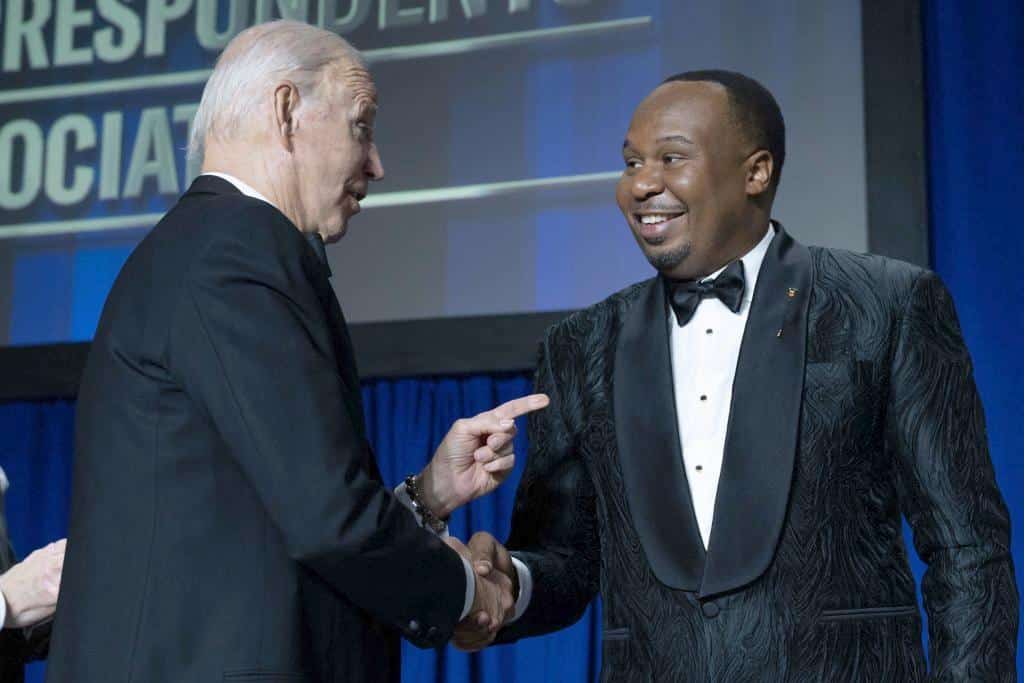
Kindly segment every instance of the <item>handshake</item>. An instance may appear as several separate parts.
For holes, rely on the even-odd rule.
[[[544,394],[534,394],[515,399],[476,416],[456,421],[423,471],[416,477],[415,494],[422,505],[436,518],[444,519],[455,509],[494,491],[511,473],[515,460],[513,442],[516,435],[515,419],[549,406],[549,397]],[[502,626],[513,616],[519,592],[518,573],[507,550],[490,533],[474,533],[467,546],[454,537],[446,537],[444,541],[463,557],[474,570],[476,579],[474,601],[465,619],[458,625],[452,643],[460,649],[475,652],[490,644]]]
[[[456,629],[451,643],[460,650],[471,652],[479,651],[491,644],[501,627],[511,619],[514,614],[520,588],[516,569],[506,548],[487,532],[478,532],[472,536],[467,545],[453,537],[445,538],[446,542],[471,564],[476,574],[475,598],[469,613]]]

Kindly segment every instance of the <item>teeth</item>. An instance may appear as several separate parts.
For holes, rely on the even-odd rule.
[[[639,216],[641,224],[656,224],[668,221],[681,214],[647,214]]]

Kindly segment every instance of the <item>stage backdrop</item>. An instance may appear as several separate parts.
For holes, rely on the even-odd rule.
[[[185,164],[183,146],[209,68],[230,37],[252,23],[286,15],[337,30],[364,51],[381,92],[377,135],[386,171],[343,241],[329,250],[339,296],[351,322],[561,310],[583,307],[650,273],[613,202],[614,182],[622,167],[621,146],[632,110],[666,75],[689,69],[717,67],[741,70],[763,81],[778,97],[790,126],[789,153],[776,215],[794,235],[811,242],[863,250],[867,243],[860,9],[858,0],[795,0],[778,11],[754,0],[200,0],[3,0],[0,35],[0,345],[90,339],[110,284],[130,250],[188,184],[196,169]]]
[[[490,239],[521,237],[519,260],[536,264],[518,290],[507,292],[495,280],[518,268],[495,261],[472,287],[487,291],[494,312],[569,307],[543,304],[545,294],[584,304],[644,270],[615,215],[606,181],[505,194],[509,187],[469,188],[459,185],[614,170],[617,143],[636,98],[670,71],[713,64],[748,70],[776,90],[794,134],[778,215],[802,239],[863,249],[863,147],[846,154],[845,135],[861,136],[860,108],[838,76],[859,73],[860,55],[844,41],[859,39],[856,3],[795,3],[777,15],[751,3],[630,2],[426,1],[338,2],[334,16],[362,22],[350,34],[359,46],[386,49],[413,35],[418,42],[488,36],[547,26],[570,26],[572,17],[655,17],[641,38],[628,23],[605,35],[549,38],[490,50],[404,60],[420,79],[387,84],[386,73],[402,73],[401,62],[375,66],[384,93],[381,138],[389,176],[380,193],[455,185],[459,191],[411,198],[426,205],[410,222],[393,221],[410,195],[398,195],[356,219],[352,237],[333,250],[336,272],[360,242],[379,238],[394,248],[345,285],[346,306],[402,283],[401,254],[418,249],[420,232],[441,230],[447,250],[497,225]],[[89,338],[108,284],[141,231],[94,234],[86,230],[120,225],[114,217],[160,212],[166,205],[187,179],[179,149],[185,140],[181,120],[198,96],[195,84],[105,92],[89,82],[182,72],[188,78],[198,51],[212,59],[216,49],[197,50],[197,11],[228,4],[167,0],[147,3],[1,0],[0,9],[0,221],[0,335],[15,343]],[[953,291],[987,414],[993,461],[1014,522],[1013,551],[1019,573],[1024,563],[1020,526],[1024,513],[1024,437],[1020,431],[1024,282],[1019,273],[1024,244],[1018,224],[1015,151],[1024,148],[1024,92],[1017,86],[1024,57],[1024,8],[1014,0],[985,3],[924,1],[928,97],[930,206],[934,265]],[[65,532],[73,402],[0,405],[0,462],[14,482],[7,501],[12,533],[22,553]],[[448,417],[526,388],[524,375],[439,380],[367,382],[365,391],[372,434],[392,482],[424,460]],[[593,681],[596,663],[594,610],[573,630],[474,658],[406,649],[406,681]],[[509,487],[459,518],[459,530],[507,525]],[[402,111],[443,106],[458,126],[400,128]],[[416,289],[447,285],[451,269],[481,265],[447,258],[420,265],[438,281],[416,280]],[[532,222],[514,223],[482,200],[457,197],[487,194],[531,210]],[[322,11],[317,0],[253,1],[253,11]],[[504,100],[499,83],[512,77],[533,83],[532,100]],[[526,74],[509,70],[521,53],[537,60]],[[445,299],[445,305],[417,316],[470,312]],[[73,51],[88,44],[93,62],[76,64]],[[409,26],[394,28],[385,7],[403,13]],[[553,235],[563,251],[543,252],[539,244]],[[532,309],[503,304],[516,295],[532,301]],[[601,119],[613,130],[608,142],[593,129]],[[485,72],[482,81],[466,81],[464,68]],[[490,10],[470,20],[461,14],[479,6]],[[422,146],[436,158],[397,164],[417,157]],[[446,223],[428,223],[441,206]],[[496,15],[510,28],[491,31]],[[50,83],[60,90],[25,90]],[[1024,648],[1018,648],[1018,667],[1024,667]]]

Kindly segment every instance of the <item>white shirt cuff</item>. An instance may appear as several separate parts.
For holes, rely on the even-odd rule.
[[[465,570],[466,582],[464,605],[459,621],[463,620],[469,614],[475,599],[475,573],[470,563],[460,555]],[[408,494],[404,482],[395,488],[393,492],[397,500],[411,512],[419,525],[443,539],[449,536],[447,527],[439,534],[429,527],[424,527],[422,518],[415,514],[411,499]]]
[[[527,565],[519,559],[512,555],[511,559],[517,574],[519,586],[519,595],[516,601],[514,615],[509,619],[507,623],[511,623],[519,619],[526,610],[532,597],[532,575]]]
[[[410,497],[406,489],[405,482],[394,488],[393,492],[398,502],[408,509],[413,515],[419,525],[423,528],[433,533],[442,539],[447,538],[449,535],[447,525],[442,532],[438,533],[431,528],[424,525],[422,517],[416,514]]]
[[[393,493],[400,504],[407,508],[411,512],[412,512],[418,523],[422,526],[422,520],[419,516],[415,514],[411,499],[407,491],[404,481],[393,489]]]
[[[465,558],[460,555],[465,569],[466,577],[466,586],[464,604],[463,609],[459,618],[460,622],[469,615],[475,599],[475,591],[476,575],[474,570],[470,563]]]
[[[7,612],[6,598],[0,590],[0,629],[3,629],[6,619],[6,610]]]

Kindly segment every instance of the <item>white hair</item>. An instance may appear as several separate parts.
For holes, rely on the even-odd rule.
[[[252,26],[235,36],[222,52],[205,86],[193,123],[187,150],[188,157],[193,160],[202,158],[206,139],[230,140],[251,118],[267,95],[267,85],[278,79],[288,79],[296,85],[303,100],[316,101],[321,92],[326,68],[332,65],[349,63],[365,68],[365,63],[356,49],[335,33],[301,22],[290,20],[278,20]]]

